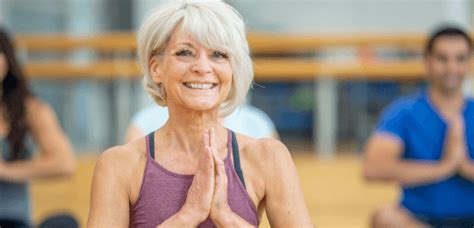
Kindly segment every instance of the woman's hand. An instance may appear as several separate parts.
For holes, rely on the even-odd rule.
[[[211,146],[211,151],[213,156],[215,171],[215,180],[214,193],[211,205],[210,213],[210,217],[217,227],[253,227],[238,215],[232,211],[229,205],[227,200],[228,192],[228,179],[226,173],[224,161],[219,157],[218,151],[215,145],[215,137],[214,130],[211,130],[210,138]]]
[[[219,227],[227,227],[231,226],[244,227],[253,227],[232,211],[227,202],[227,196],[228,180],[226,175],[224,161],[219,157],[216,144],[215,129],[209,129],[209,131],[204,133],[203,138],[202,154],[199,162],[199,166],[188,193],[186,201],[179,214],[180,221],[193,226],[197,226],[202,222],[209,217]]]
[[[198,169],[195,175],[191,186],[187,195],[186,201],[180,212],[187,218],[189,219],[189,224],[196,226],[205,220],[209,215],[211,208],[211,204],[214,192],[215,180],[214,181],[215,170],[215,165],[212,152],[212,146],[215,145],[214,141],[214,137],[209,135],[214,134],[212,130],[209,131],[204,133],[203,138],[203,143],[201,149],[201,156],[199,162]]]
[[[211,146],[214,163],[215,169],[215,178],[214,195],[212,200],[210,213],[210,217],[216,224],[226,224],[225,219],[229,218],[228,214],[233,213],[229,206],[227,201],[228,181],[225,170],[225,166],[223,161],[218,155],[217,150]]]

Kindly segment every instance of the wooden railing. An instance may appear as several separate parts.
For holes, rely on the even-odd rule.
[[[421,50],[425,37],[417,34],[393,35],[368,34],[362,35],[293,35],[262,33],[252,33],[247,36],[252,50],[256,76],[256,80],[268,81],[281,80],[313,80],[322,77],[330,77],[340,80],[380,80],[384,79],[399,80],[417,80],[422,78],[423,72],[421,62],[417,59],[386,62],[370,61],[354,61],[342,63],[336,63],[305,57],[280,57],[270,58],[267,54],[284,53],[312,53],[324,48],[340,46],[364,49],[380,46],[394,46],[400,48]],[[52,79],[94,78],[98,79],[129,78],[140,78],[142,73],[135,60],[134,55],[136,47],[135,34],[127,32],[114,32],[94,36],[72,37],[65,34],[35,35],[18,35],[16,41],[19,51],[28,54],[42,52],[51,52],[67,54],[82,50],[88,50],[101,54],[109,54],[86,63],[80,64],[63,60],[57,60],[27,61],[25,65],[26,71],[31,78]],[[116,58],[117,53],[126,53],[133,58]]]
[[[421,34],[350,34],[330,35],[288,34],[266,33],[249,33],[248,40],[253,53],[257,54],[281,52],[302,51],[307,51],[326,47],[343,46],[369,46],[384,45],[404,47],[421,47],[425,41],[425,36]],[[106,51],[127,51],[136,49],[135,34],[128,32],[114,32],[87,36],[75,37],[65,34],[50,34],[42,35],[26,34],[18,35],[16,41],[19,46],[28,48],[31,51],[69,51],[82,48]]]
[[[276,59],[270,58],[255,58],[254,62],[256,79],[262,81],[299,81],[312,80],[329,77],[339,80],[380,80],[384,79],[389,80],[418,80],[422,78],[423,72],[422,65],[416,60],[379,63],[355,63],[337,64],[305,59],[281,58]],[[77,64],[64,61],[34,62],[30,62],[25,66],[27,75],[34,79],[76,79],[80,78],[101,79],[130,78],[141,78],[143,74],[135,60],[98,60],[93,62],[85,64]]]

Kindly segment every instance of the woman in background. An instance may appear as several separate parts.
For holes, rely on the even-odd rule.
[[[0,227],[31,227],[31,209],[28,188],[28,182],[34,179],[68,176],[72,175],[75,165],[74,155],[69,142],[59,125],[54,112],[50,106],[34,97],[29,90],[25,77],[15,57],[15,53],[11,39],[6,32],[0,29],[0,95],[0,178]],[[32,156],[33,143],[39,151],[38,156]]]

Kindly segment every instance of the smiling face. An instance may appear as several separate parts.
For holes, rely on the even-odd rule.
[[[227,54],[222,51],[207,48],[193,39],[190,35],[183,32],[179,29],[175,29],[171,36],[167,45],[163,53],[159,55],[152,57],[150,65],[150,73],[155,83],[161,84],[165,91],[167,105],[171,107],[175,106],[196,111],[201,111],[218,110],[220,106],[228,96],[231,88],[232,80],[232,68]]]
[[[437,38],[433,45],[432,52],[425,57],[425,67],[429,77],[432,87],[444,94],[451,94],[460,92],[463,80],[466,74],[468,73],[470,65],[470,49],[469,45],[463,37],[457,36],[443,36],[438,38]]]

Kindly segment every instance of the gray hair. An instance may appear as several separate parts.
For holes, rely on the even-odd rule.
[[[232,70],[232,85],[229,95],[220,107],[220,116],[226,116],[231,113],[241,104],[245,101],[246,95],[251,85],[254,75],[252,63],[249,53],[249,49],[245,32],[245,26],[241,16],[234,8],[220,0],[174,0],[155,9],[146,17],[139,30],[137,35],[138,57],[141,66],[145,74],[143,82],[145,88],[159,105],[166,106],[166,94],[163,87],[155,83],[150,74],[150,59],[155,55],[163,53],[174,30],[179,26],[181,30],[191,35],[195,40],[208,48],[225,51],[228,55]]]

